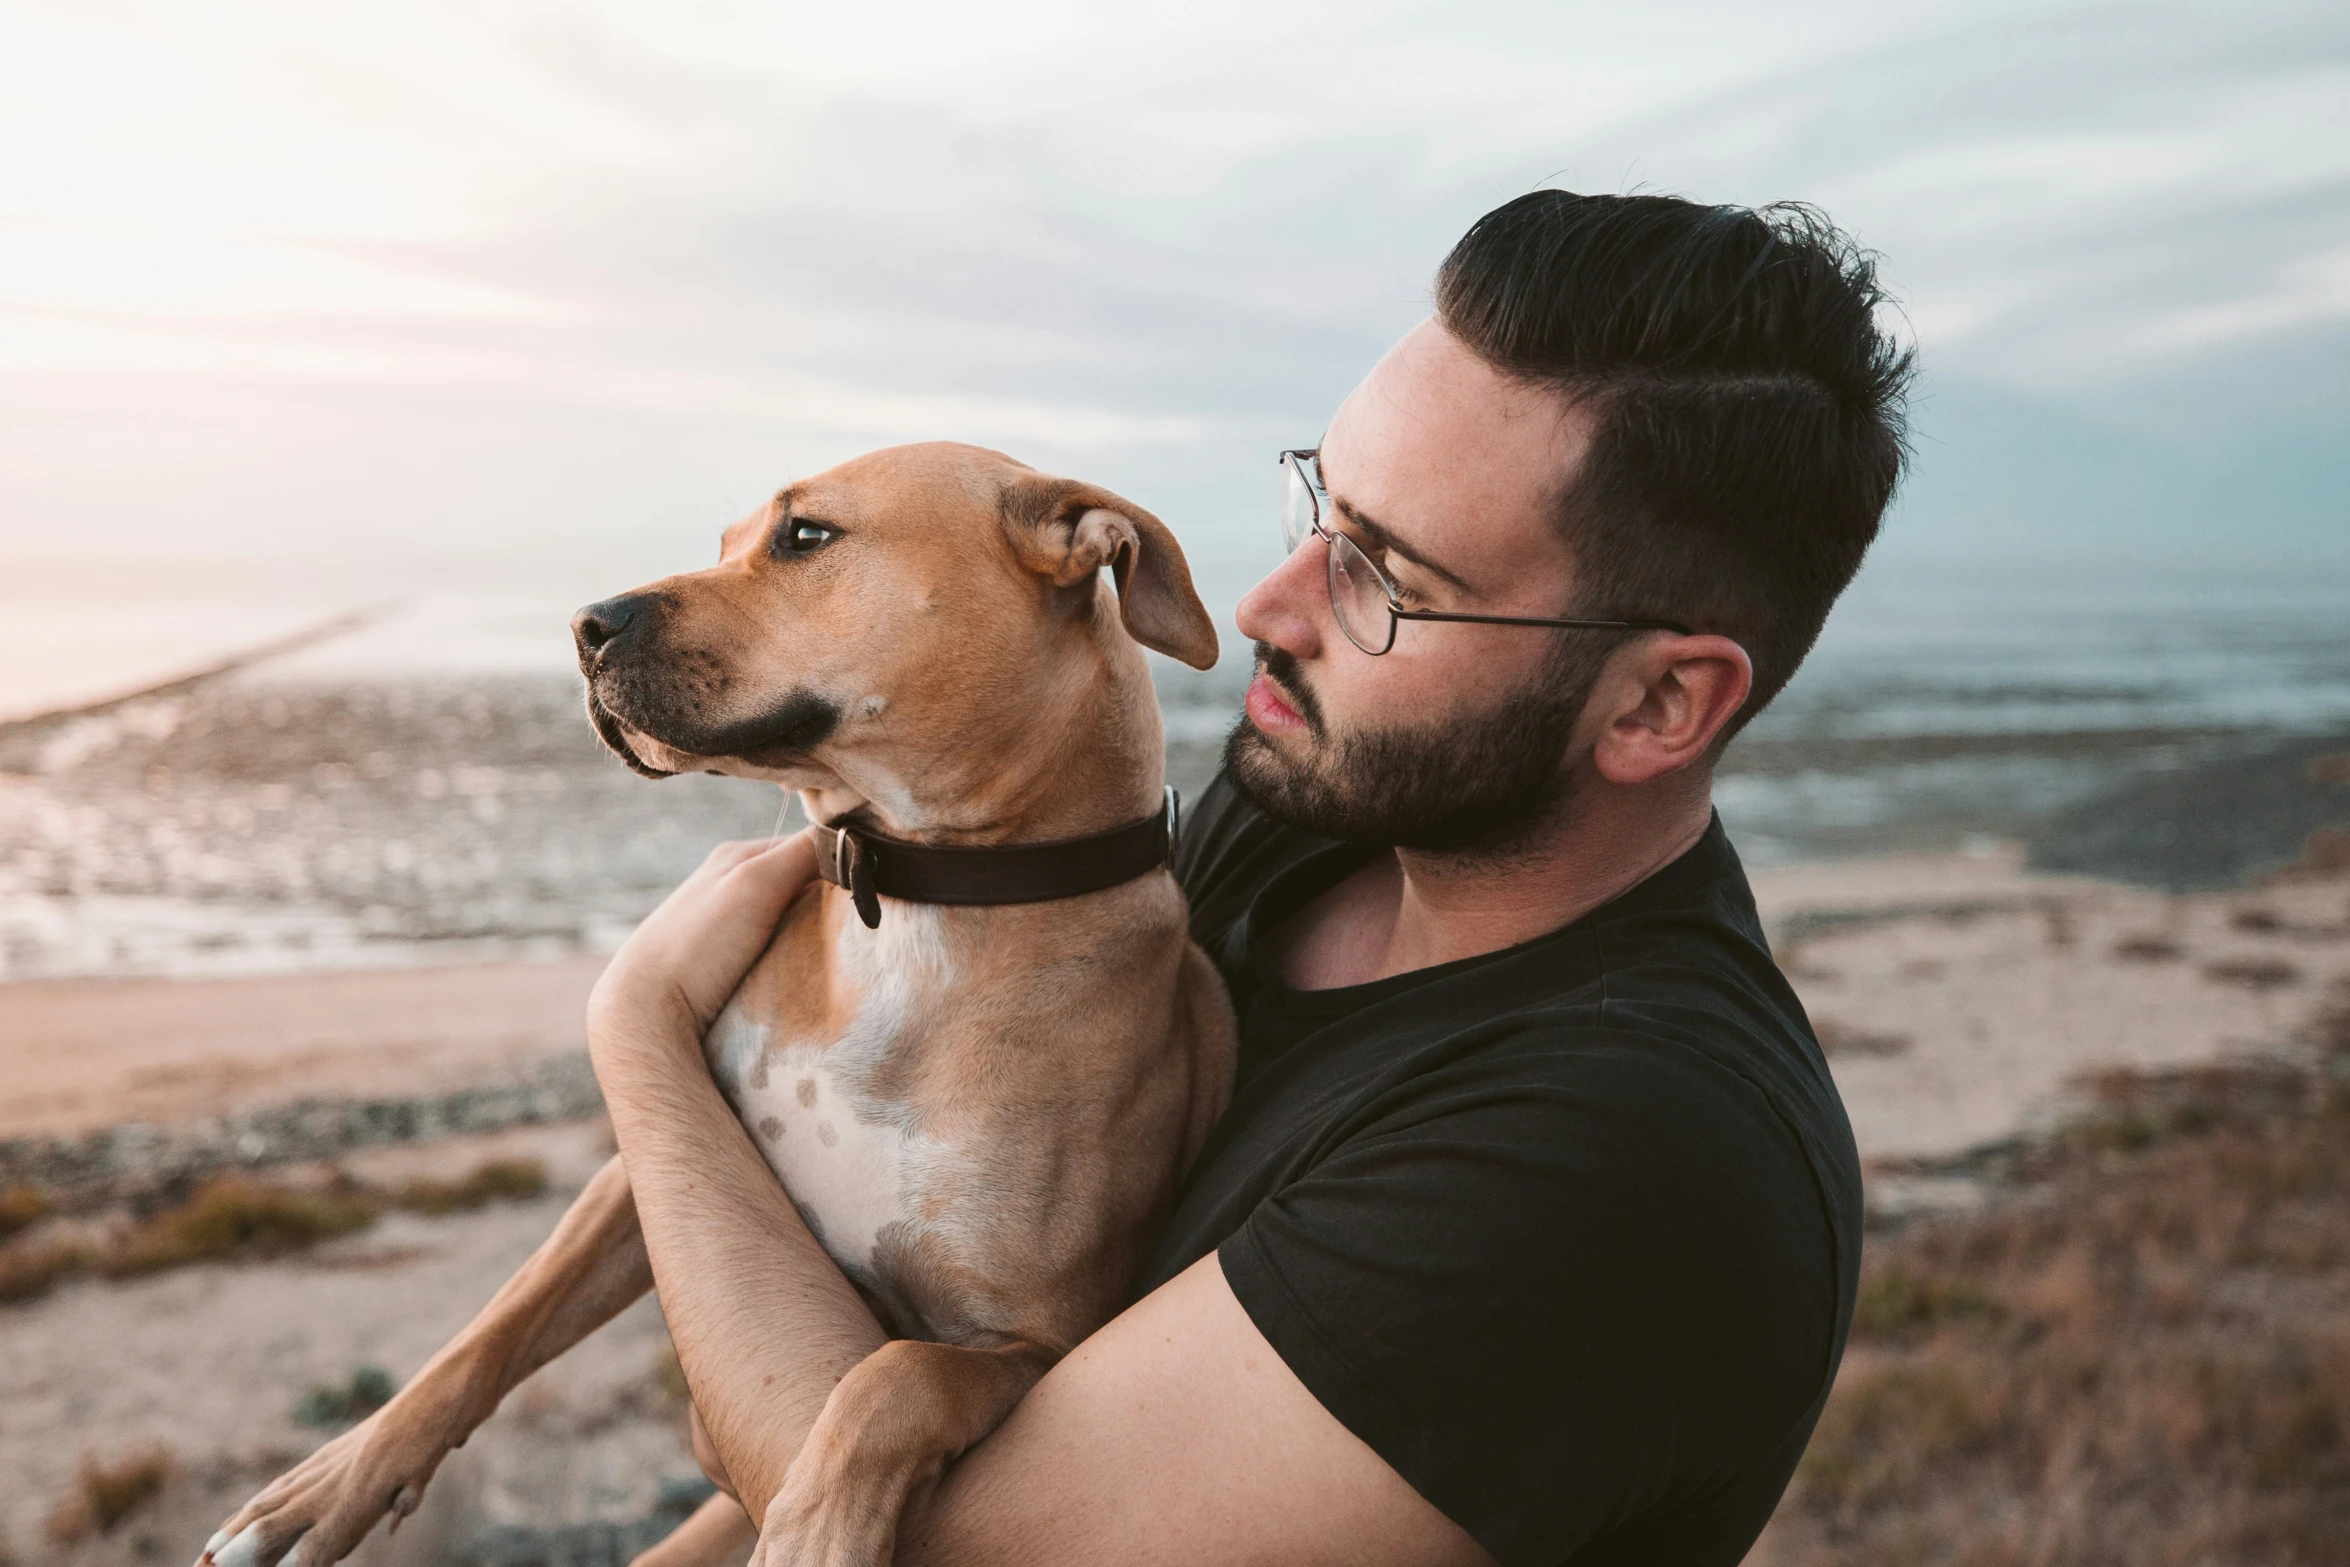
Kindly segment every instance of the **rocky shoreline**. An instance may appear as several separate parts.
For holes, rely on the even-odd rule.
[[[23,1136],[0,1140],[0,1185],[39,1188],[63,1211],[148,1202],[226,1170],[335,1159],[360,1149],[422,1143],[525,1126],[570,1122],[600,1115],[604,1105],[586,1054],[583,1050],[534,1060],[512,1079],[413,1096],[340,1100],[313,1098],[182,1124],[127,1123],[75,1136]]]

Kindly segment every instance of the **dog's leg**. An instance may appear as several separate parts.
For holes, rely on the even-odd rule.
[[[632,1559],[628,1567],[727,1567],[744,1559],[758,1537],[742,1506],[723,1492],[712,1497],[665,1539]]]
[[[902,1512],[918,1491],[936,1483],[947,1462],[992,1432],[1059,1356],[1032,1342],[977,1349],[913,1340],[894,1340],[857,1365],[834,1389],[767,1511],[751,1567],[879,1567],[891,1558]]]
[[[324,1567],[343,1558],[387,1511],[402,1517],[413,1511],[435,1469],[495,1408],[506,1392],[651,1289],[652,1274],[624,1168],[616,1156],[591,1180],[548,1239],[470,1324],[379,1412],[326,1444],[250,1500],[208,1543],[198,1567],[271,1567],[279,1562]]]

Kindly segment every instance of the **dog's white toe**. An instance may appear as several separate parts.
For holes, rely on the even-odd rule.
[[[213,1567],[259,1567],[260,1536],[261,1524],[255,1522],[221,1545],[219,1534],[214,1537],[215,1543],[207,1547]],[[290,1552],[282,1561],[290,1563],[295,1560],[294,1554]]]

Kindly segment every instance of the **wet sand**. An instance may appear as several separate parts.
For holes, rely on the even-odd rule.
[[[587,997],[606,960],[598,956],[563,960],[204,980],[77,980],[0,985],[0,1136],[70,1136],[127,1121],[172,1124],[302,1099],[355,1099],[421,1095],[484,1083],[552,1053],[584,1049],[583,1021]]]

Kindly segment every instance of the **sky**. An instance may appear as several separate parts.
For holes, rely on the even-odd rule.
[[[658,3],[0,0],[0,576],[67,559],[132,574],[308,562],[348,573],[653,575],[707,559],[720,528],[785,482],[877,445],[933,437],[978,441],[1118,489],[1173,523],[1224,604],[1272,557],[1275,450],[1311,442],[1352,383],[1427,309],[1435,264],[1476,215],[1533,187],[1667,191],[1713,202],[1813,201],[1875,251],[1926,369],[1914,418],[1918,461],[1883,548],[1924,558],[2171,550],[2286,559],[2350,537],[2350,9],[2337,4],[1863,4],[1297,3],[841,5]]]

